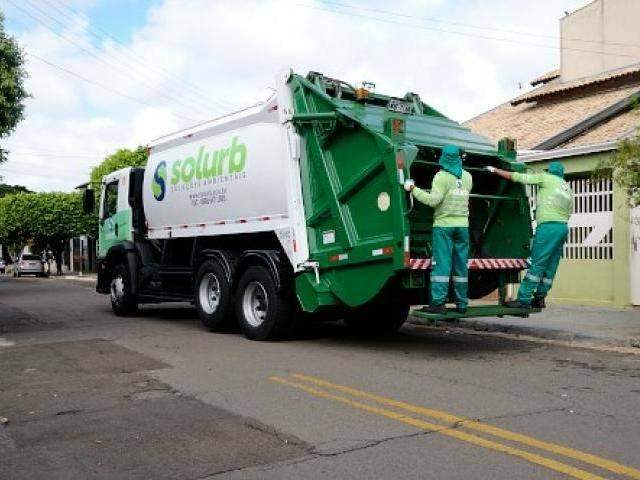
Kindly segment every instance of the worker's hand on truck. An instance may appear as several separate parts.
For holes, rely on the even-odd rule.
[[[404,183],[404,189],[408,192],[412,191],[415,186],[415,181],[412,179],[407,179]]]

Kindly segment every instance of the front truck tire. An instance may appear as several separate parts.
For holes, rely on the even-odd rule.
[[[223,269],[218,262],[210,260],[203,262],[198,271],[196,277],[194,297],[199,316],[204,326],[211,331],[219,331],[231,327],[233,323],[231,300],[231,287]]]
[[[134,314],[137,310],[138,305],[137,300],[133,294],[130,276],[127,266],[123,264],[117,264],[112,270],[110,284],[110,296],[112,309],[115,315],[120,316],[128,316]]]
[[[263,266],[251,266],[243,273],[239,281],[235,297],[237,318],[244,333],[249,339],[262,341],[280,339],[286,336],[290,333],[293,322],[295,299],[291,290],[291,285],[284,285],[279,291],[269,271]]]
[[[405,322],[408,316],[410,308],[410,304],[394,301],[389,301],[382,303],[377,303],[356,308],[346,313],[344,317],[344,323],[348,328],[361,334],[370,334],[377,335],[393,333],[400,329]]]

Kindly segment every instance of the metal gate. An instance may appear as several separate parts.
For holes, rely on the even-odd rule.
[[[569,236],[564,248],[564,258],[575,260],[614,260],[613,197],[613,181],[609,179],[592,180],[587,178],[568,178],[567,180],[574,194],[573,211],[569,224]],[[532,216],[534,218],[537,193],[537,187],[531,184],[527,189]],[[535,220],[533,226],[535,230]]]

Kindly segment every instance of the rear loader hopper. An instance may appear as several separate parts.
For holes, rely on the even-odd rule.
[[[419,186],[428,188],[436,172],[441,149],[445,144],[456,144],[464,153],[464,168],[471,173],[474,183],[470,204],[470,253],[469,294],[472,299],[483,298],[498,289],[500,302],[505,298],[507,284],[518,282],[519,272],[527,266],[531,228],[529,204],[523,187],[488,174],[483,167],[490,165],[508,170],[523,171],[523,165],[515,160],[515,145],[505,138],[497,148],[486,139],[449,119],[421,101],[417,94],[409,93],[400,98],[373,93],[311,72],[306,78],[296,76],[292,79],[296,113],[292,118],[304,140],[306,155],[301,156],[302,184],[310,250],[322,273],[319,280],[310,273],[299,275],[296,280],[302,303],[309,310],[339,304],[363,308],[368,312],[385,311],[389,305],[428,304],[433,209],[415,201],[402,188],[403,179],[412,177]],[[494,305],[469,308],[465,315],[450,313],[451,317],[525,313]],[[421,314],[432,319],[443,318]]]

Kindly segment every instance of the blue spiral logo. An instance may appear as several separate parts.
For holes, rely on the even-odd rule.
[[[161,201],[164,199],[166,191],[166,187],[167,169],[166,162],[162,160],[157,166],[154,173],[152,184],[152,191],[153,195],[156,200]]]

